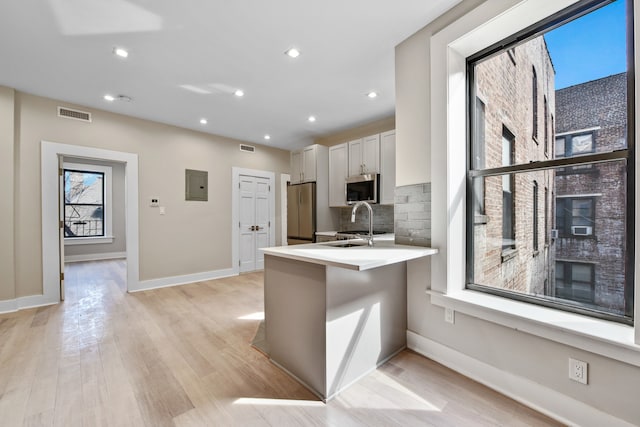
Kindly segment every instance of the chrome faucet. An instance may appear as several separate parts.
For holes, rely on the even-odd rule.
[[[369,231],[368,236],[366,236],[368,246],[374,246],[373,237],[373,212],[370,204],[364,201],[359,201],[353,205],[351,216],[351,223],[355,222],[355,216],[357,211],[360,206],[366,206],[369,212]]]

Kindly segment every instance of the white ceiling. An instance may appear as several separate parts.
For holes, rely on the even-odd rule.
[[[461,0],[327,0],[321,1],[281,0],[17,0],[0,4],[0,84],[33,94],[255,143],[293,149],[312,143],[313,139],[394,115],[394,46]],[[102,99],[105,94],[130,96],[131,102],[118,101],[109,103]],[[128,48],[130,56],[123,60],[112,53],[115,46]],[[294,60],[283,53],[290,47],[298,47],[303,54]],[[242,89],[246,95],[240,99],[232,94],[235,89]],[[380,95],[371,100],[365,95],[374,89]],[[317,117],[315,124],[307,121],[309,114]],[[200,118],[208,118],[208,124],[200,125]],[[270,142],[263,139],[265,134],[271,135]]]

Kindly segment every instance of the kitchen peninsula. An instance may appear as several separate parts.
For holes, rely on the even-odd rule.
[[[265,335],[270,359],[300,381],[321,398],[326,401],[363,376],[375,369],[406,346],[407,313],[406,261],[436,254],[438,249],[400,245],[390,241],[381,241],[369,248],[360,241],[349,240],[326,243],[307,244],[263,249],[265,254],[264,286],[265,300]]]

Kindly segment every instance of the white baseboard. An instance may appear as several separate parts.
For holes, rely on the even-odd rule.
[[[43,295],[34,295],[32,296],[21,297],[13,299],[0,301],[0,313],[6,313],[15,312],[20,310],[39,307],[44,306],[57,304],[60,301],[53,301],[49,300]]]
[[[231,268],[228,269],[218,270],[192,274],[155,279],[139,281],[138,284],[135,288],[129,287],[128,292],[135,292],[179,285],[215,279],[234,276],[239,274]]]
[[[561,422],[568,425],[583,426],[619,426],[632,427],[633,425],[612,415],[601,411],[577,400],[524,378],[508,373],[413,332],[407,330],[407,347],[412,350],[447,367],[487,386],[529,407]]]
[[[112,252],[110,253],[87,254],[71,255],[65,255],[65,263],[70,262],[92,261],[114,259],[119,259],[126,258],[126,252]]]

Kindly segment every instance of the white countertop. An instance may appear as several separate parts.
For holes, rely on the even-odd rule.
[[[345,240],[322,243],[294,245],[268,248],[261,249],[265,254],[275,256],[307,262],[361,271],[436,254],[439,249],[395,244],[393,241],[385,240],[378,241],[374,237],[374,247],[365,246],[343,247],[338,246],[348,242],[353,243],[363,243],[362,239]]]

